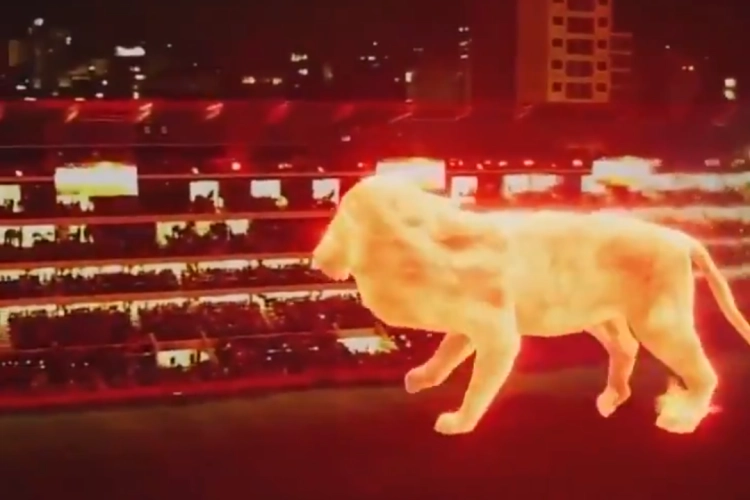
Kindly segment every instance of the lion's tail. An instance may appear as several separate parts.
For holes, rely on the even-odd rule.
[[[696,266],[702,271],[707,281],[711,291],[723,314],[728,321],[750,345],[750,324],[738,308],[734,297],[728,282],[721,272],[704,245],[695,240],[691,250],[691,259]]]

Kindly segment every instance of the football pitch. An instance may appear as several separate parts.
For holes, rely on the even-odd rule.
[[[400,387],[364,387],[266,394],[192,403],[178,399],[159,405],[2,416],[0,422],[0,478],[9,499],[45,498],[65,492],[66,498],[130,499],[173,498],[221,498],[282,499],[322,497],[333,499],[436,498],[657,498],[685,493],[698,495],[721,487],[735,497],[750,496],[750,481],[745,481],[750,448],[743,440],[750,428],[750,406],[744,400],[750,392],[742,387],[750,374],[750,352],[716,362],[729,389],[721,391],[724,412],[710,417],[695,435],[672,436],[655,429],[653,399],[666,386],[666,374],[652,363],[641,363],[634,382],[635,399],[606,421],[595,412],[594,398],[605,382],[605,366],[515,376],[475,434],[451,438],[435,435],[431,428],[438,413],[459,405],[466,377],[460,376],[448,386],[408,397]]]

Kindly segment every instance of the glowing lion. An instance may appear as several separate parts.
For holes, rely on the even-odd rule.
[[[543,211],[532,212],[478,213],[461,210],[449,200],[391,176],[365,178],[343,197],[341,205],[313,255],[315,265],[333,279],[355,278],[364,305],[385,322],[394,326],[445,332],[445,338],[429,361],[406,374],[405,387],[410,394],[442,383],[459,364],[476,351],[473,373],[460,409],[440,415],[434,428],[445,435],[472,432],[511,371],[523,335],[550,337],[586,330],[599,340],[609,354],[608,384],[596,401],[600,415],[607,417],[630,397],[630,380],[640,343],[680,377],[685,389],[673,387],[659,400],[657,426],[674,433],[692,433],[707,414],[718,380],[696,333],[693,316],[694,290],[693,263],[704,273],[722,312],[749,343],[750,326],[737,309],[729,286],[702,244],[684,233],[638,219],[608,214]]]

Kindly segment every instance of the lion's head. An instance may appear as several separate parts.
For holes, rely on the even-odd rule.
[[[375,176],[363,179],[343,196],[340,205],[313,254],[312,265],[332,279],[345,280],[355,271],[373,272],[371,267],[382,260],[383,253],[409,255],[421,255],[435,252],[436,246],[469,237],[462,223],[462,213],[447,199],[430,193],[411,181],[393,176]]]
[[[392,181],[377,177],[366,177],[345,193],[334,216],[313,253],[312,260],[313,267],[318,269],[331,279],[342,281],[348,279],[356,265],[355,261],[373,241],[373,235],[383,235],[388,232],[387,224],[382,213],[384,206],[391,207],[387,196],[391,190]]]

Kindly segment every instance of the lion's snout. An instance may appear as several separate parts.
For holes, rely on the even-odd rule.
[[[319,271],[329,278],[335,281],[345,281],[349,279],[350,275],[350,271],[347,265],[341,263],[341,258],[327,257],[322,254],[324,253],[317,250],[315,251],[311,263],[311,268]]]
[[[348,269],[338,266],[334,266],[329,262],[325,262],[318,260],[313,260],[311,268],[319,271],[329,278],[335,281],[345,281],[349,279],[350,273]]]

